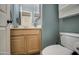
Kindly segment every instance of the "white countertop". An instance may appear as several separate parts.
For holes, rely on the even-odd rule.
[[[41,29],[43,27],[39,26],[36,27],[32,26],[28,27],[24,26],[26,27],[22,26],[17,26],[19,27],[12,27],[9,29]]]
[[[9,28],[12,29],[42,29],[40,28]]]

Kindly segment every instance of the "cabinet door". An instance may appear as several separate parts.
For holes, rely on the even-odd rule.
[[[27,51],[29,55],[30,54],[40,52],[40,40],[38,35],[28,35],[27,38],[28,39],[27,42],[27,49],[28,47]]]
[[[25,40],[24,42],[24,36],[15,36],[11,38],[11,48],[12,52],[11,50],[12,54],[25,54],[25,42],[24,44]]]

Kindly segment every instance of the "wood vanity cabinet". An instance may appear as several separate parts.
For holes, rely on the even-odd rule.
[[[41,29],[11,29],[11,54],[34,54],[40,52],[41,48],[41,43],[40,45],[41,41]]]

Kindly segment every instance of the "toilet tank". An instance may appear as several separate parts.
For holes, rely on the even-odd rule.
[[[75,33],[60,33],[61,45],[63,45],[63,46],[72,50],[74,50],[74,47],[73,47],[76,42],[79,42],[79,34]]]

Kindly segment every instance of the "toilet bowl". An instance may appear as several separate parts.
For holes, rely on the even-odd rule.
[[[52,45],[50,46],[49,46],[43,49],[42,54],[43,55],[70,55],[74,52],[73,51],[60,45]]]
[[[79,42],[79,34],[76,34],[76,33],[60,33],[60,37],[61,39],[60,40],[61,40],[61,45],[59,44],[59,45],[51,45],[43,49],[41,53],[42,55],[71,55],[75,50],[77,53],[79,53],[79,50],[78,49],[76,49],[77,47],[76,46],[74,47],[74,43]],[[77,45],[79,45],[78,43]],[[79,46],[78,47],[79,48]],[[76,45],[76,44],[75,44]],[[62,46],[61,45],[62,45]]]

